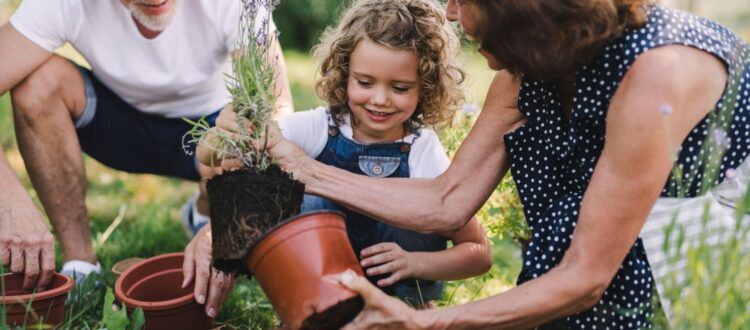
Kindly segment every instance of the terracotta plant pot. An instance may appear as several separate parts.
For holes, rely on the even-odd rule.
[[[119,261],[112,266],[111,270],[115,277],[118,277],[125,271],[136,264],[145,259],[143,258],[129,258]]]
[[[184,253],[170,253],[143,260],[124,271],[118,278],[115,285],[115,292],[117,299],[127,307],[129,312],[139,307],[143,310],[145,318],[145,329],[211,329],[213,320],[207,316],[203,306],[196,302],[193,295],[193,285],[182,290],[181,286],[183,281],[182,266],[184,258]]]
[[[69,291],[73,288],[74,282],[72,279],[64,275],[55,273],[53,277],[52,282],[47,290],[31,294],[23,289],[23,274],[5,274],[1,275],[4,286],[4,290],[3,303],[6,304],[6,323],[11,327],[27,325],[25,326],[37,325],[41,324],[55,326],[60,324],[64,321],[65,315],[65,303]],[[29,312],[27,309],[30,301],[31,303]]]
[[[337,212],[318,212],[304,214],[287,220],[270,230],[257,244],[248,256],[246,265],[255,276],[285,325],[291,329],[338,329],[353,319],[363,308],[363,300],[358,294],[341,286],[333,277],[350,268],[362,276],[362,272],[347,236],[343,215]]]

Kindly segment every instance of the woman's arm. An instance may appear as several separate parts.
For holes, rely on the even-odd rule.
[[[325,197],[354,210],[392,225],[421,232],[444,234],[448,236],[463,226],[484,203],[508,168],[508,163],[503,138],[507,132],[517,127],[524,121],[516,106],[519,82],[504,72],[500,72],[493,81],[485,106],[466,140],[462,144],[447,171],[435,179],[386,179],[363,177],[314,161],[288,143],[277,140],[271,151],[283,168],[293,173],[295,178],[305,183],[307,192]]]
[[[633,245],[653,204],[667,179],[672,165],[672,151],[679,147],[689,132],[715,105],[723,91],[728,74],[720,61],[707,53],[683,46],[667,46],[644,53],[632,66],[613,98],[607,120],[606,144],[583,200],[579,217],[570,247],[559,265],[543,276],[527,282],[502,294],[468,304],[437,310],[413,311],[377,293],[361,278],[342,277],[342,283],[363,294],[366,300],[365,312],[344,329],[372,329],[382,326],[396,325],[402,328],[443,329],[506,329],[529,328],[588,309],[598,302],[619,268],[627,252]],[[665,103],[672,104],[674,113],[665,119],[658,109]]]
[[[726,70],[721,62],[707,53],[683,46],[669,46],[650,51],[640,57],[631,68],[613,98],[607,118],[606,144],[583,200],[579,217],[570,247],[559,265],[548,273],[502,294],[483,301],[457,307],[426,316],[447,329],[531,327],[590,308],[599,301],[637,237],[653,204],[658,197],[672,167],[672,152],[678,148],[691,130],[713,108],[723,92],[727,77]],[[666,118],[658,110],[665,103],[672,105],[675,112]]]

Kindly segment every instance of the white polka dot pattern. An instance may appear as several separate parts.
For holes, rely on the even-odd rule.
[[[653,5],[648,10],[649,21],[643,28],[627,30],[622,36],[608,44],[594,60],[577,71],[571,120],[566,123],[562,116],[561,103],[556,87],[549,82],[524,77],[518,100],[520,110],[527,118],[527,124],[504,137],[512,162],[512,171],[532,234],[531,240],[518,281],[522,283],[542,275],[558,264],[568,247],[575,227],[582,198],[604,145],[607,110],[612,97],[630,66],[641,53],[656,47],[673,44],[688,45],[713,54],[726,63],[731,77],[724,95],[714,110],[695,127],[683,143],[678,158],[678,166],[682,174],[679,179],[671,179],[665,186],[661,196],[695,196],[721,182],[726,171],[741,163],[750,153],[750,80],[750,47],[739,38],[714,22],[683,12]],[[642,244],[639,238],[627,255],[621,267],[600,301],[591,309],[566,318],[568,327],[583,329],[638,329],[651,327],[653,279]],[[704,179],[705,156],[715,153],[715,148],[727,149],[712,180]]]

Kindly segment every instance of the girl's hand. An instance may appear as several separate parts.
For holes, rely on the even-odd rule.
[[[364,249],[361,252],[361,265],[369,276],[386,274],[390,273],[390,276],[377,282],[378,286],[383,287],[388,286],[402,279],[414,277],[418,272],[418,262],[412,253],[403,250],[398,244],[390,242],[385,242],[374,245]]]

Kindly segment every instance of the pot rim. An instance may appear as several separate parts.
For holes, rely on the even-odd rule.
[[[33,302],[37,302],[46,299],[58,297],[70,291],[74,285],[74,281],[68,276],[55,272],[52,281],[56,278],[63,278],[64,280],[63,284],[57,287],[39,292],[19,295],[7,295],[3,297],[6,303],[6,304],[19,303],[21,301],[27,302],[33,298]],[[20,275],[13,273],[0,274],[3,279],[7,276]]]
[[[248,258],[251,253],[262,241],[280,228],[290,223],[305,217],[318,214],[337,214],[341,216],[346,221],[346,215],[342,212],[338,210],[316,210],[314,211],[302,213],[286,219],[278,223],[265,232],[260,238],[256,240],[254,244],[252,244],[245,255],[245,259]]]
[[[184,252],[174,252],[160,255],[145,259],[133,265],[120,275],[115,285],[115,294],[120,301],[128,307],[133,308],[141,307],[144,310],[161,310],[178,307],[188,304],[193,300],[193,291],[180,297],[162,301],[145,301],[132,298],[128,296],[123,288],[122,282],[134,271],[145,264],[159,261],[165,259],[177,257],[184,257]],[[133,284],[136,284],[143,280],[165,272],[172,272],[176,270],[182,271],[182,269],[173,268],[162,270],[144,277]]]
[[[256,266],[262,262],[266,255],[280,244],[310,229],[319,228],[330,227],[330,224],[324,226],[319,224],[314,226],[309,226],[301,231],[298,226],[296,231],[288,232],[280,232],[284,229],[291,229],[293,224],[298,220],[319,215],[339,215],[341,219],[341,224],[344,226],[345,216],[342,212],[334,210],[321,210],[319,211],[307,212],[290,218],[281,222],[270,230],[258,240],[248,252],[245,258],[248,268],[255,268],[250,266],[251,263]],[[283,237],[283,240],[279,241],[279,237]],[[269,246],[270,242],[275,242]],[[272,237],[277,240],[271,240]],[[283,235],[281,236],[273,236],[275,235]],[[345,227],[341,227],[343,230]]]

